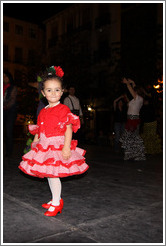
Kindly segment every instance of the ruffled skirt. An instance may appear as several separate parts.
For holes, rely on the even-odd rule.
[[[127,121],[125,128],[125,130],[119,141],[121,142],[121,146],[124,150],[124,160],[128,160],[132,159],[140,161],[142,160],[146,160],[145,153],[145,149],[143,141],[139,134],[139,119],[133,119],[133,120],[129,118]]]
[[[29,175],[42,178],[47,177],[64,177],[81,174],[85,172],[89,167],[85,162],[84,154],[85,156],[85,150],[77,147],[77,141],[72,139],[71,146],[71,156],[68,160],[64,160],[62,156],[62,149],[64,145],[64,136],[57,136],[48,138],[43,134],[40,135],[40,141],[32,143],[30,151],[23,156],[19,168],[25,173]]]

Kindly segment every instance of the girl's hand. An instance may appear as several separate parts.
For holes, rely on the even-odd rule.
[[[63,147],[62,151],[62,155],[65,160],[68,160],[71,156],[71,152],[70,148]]]

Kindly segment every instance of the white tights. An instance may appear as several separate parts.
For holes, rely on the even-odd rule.
[[[50,202],[53,204],[51,205],[58,206],[60,204],[61,194],[61,183],[60,178],[48,178],[48,181],[49,185],[52,195],[52,202],[50,200],[49,204]],[[51,207],[50,206],[49,211],[54,210],[54,209],[55,208]]]

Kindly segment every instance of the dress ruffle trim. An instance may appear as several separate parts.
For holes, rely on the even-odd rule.
[[[35,151],[36,152],[40,151],[39,150],[43,152],[47,152],[49,149],[54,151],[58,150],[62,150],[64,146],[64,144],[60,144],[60,145],[55,147],[55,145],[50,145],[45,148],[42,146],[43,145],[37,142],[35,143],[36,142],[32,142],[31,147],[31,149]],[[75,150],[77,146],[78,142],[77,140],[72,140],[71,143],[71,150]]]
[[[67,164],[62,162],[63,161],[59,160],[55,162],[55,159],[53,158],[49,158],[45,161],[41,163],[34,159],[30,160],[24,157],[23,158],[22,157],[23,161],[27,162],[28,165],[32,166],[36,164],[37,165],[44,166],[42,165],[49,166],[61,166],[59,165],[69,168],[73,165],[76,164],[79,166],[83,164],[84,162],[85,164],[85,158],[80,160],[75,160]]]
[[[82,174],[88,170],[89,166],[85,164],[84,168],[81,169],[83,170],[79,170],[68,173],[69,172],[63,173],[64,172],[60,173],[60,171],[58,174],[54,173],[55,174],[42,173],[38,171],[30,170],[29,171],[25,170],[22,166],[19,166],[19,169],[24,172],[24,173],[34,177],[43,178],[55,178],[59,177],[61,178],[75,175],[79,175]]]

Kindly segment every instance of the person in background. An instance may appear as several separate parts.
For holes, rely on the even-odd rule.
[[[133,99],[129,101],[128,105],[127,116],[127,121],[125,126],[125,130],[121,138],[120,137],[120,141],[122,144],[121,146],[124,150],[124,160],[128,160],[132,159],[137,161],[146,160],[145,153],[145,149],[143,141],[139,134],[140,118],[139,116],[141,107],[143,106],[143,91],[141,87],[136,87],[134,80],[123,78],[122,83],[126,84],[127,88],[132,96],[134,98]]]
[[[75,87],[72,85],[68,87],[68,91],[69,95],[66,97],[65,98],[63,103],[70,108],[71,112],[76,115],[79,116],[82,127],[84,123],[84,122],[82,110],[80,103],[80,100],[75,95]],[[73,134],[73,137],[81,142],[82,141],[84,141],[84,137],[83,130],[84,132],[83,126],[78,132]]]
[[[141,109],[140,114],[140,116],[142,128],[141,136],[144,142],[146,154],[157,154],[162,152],[161,141],[159,136],[157,133],[157,125],[156,114],[154,105],[153,100],[151,96],[146,95],[143,106]]]
[[[126,120],[127,120],[127,106],[126,101],[127,103],[128,99],[126,95],[121,95],[121,96],[115,99],[113,103],[114,113],[114,131],[115,135],[114,142],[114,148],[115,152],[120,152],[120,144],[119,140],[123,132],[124,132]]]
[[[7,72],[4,72],[3,75],[3,119],[4,133],[6,152],[6,157],[11,157],[13,152],[13,131],[14,125],[17,115],[17,107],[16,102],[17,92],[17,88],[15,84],[12,76],[11,73]]]
[[[64,104],[70,108],[71,112],[75,114],[80,117],[80,120],[82,124],[83,122],[83,115],[82,110],[79,99],[75,96],[75,88],[74,86],[70,86],[68,89],[68,91],[69,95],[64,99]]]

